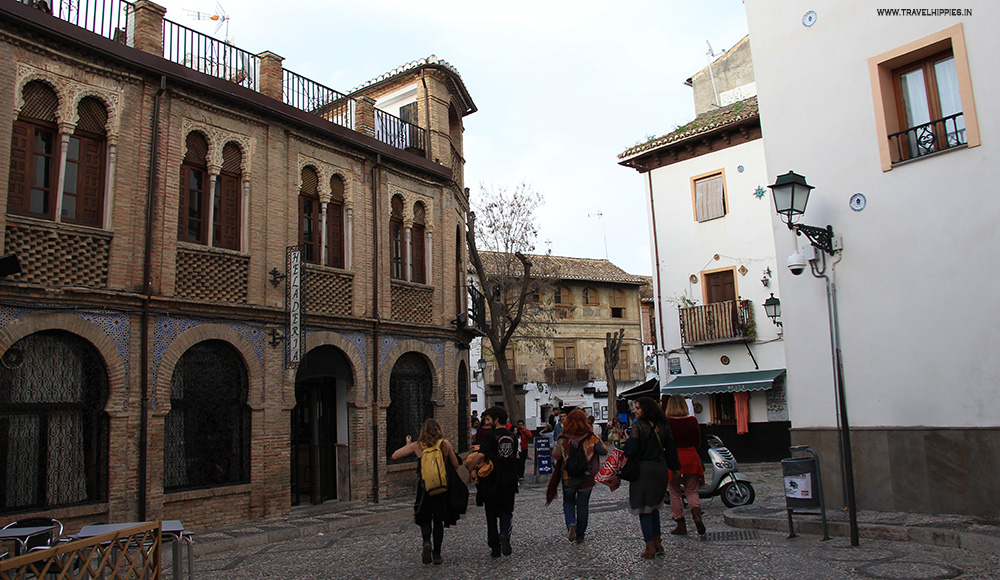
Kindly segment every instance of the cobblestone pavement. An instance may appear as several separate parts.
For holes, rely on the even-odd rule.
[[[420,563],[420,534],[407,501],[385,502],[330,514],[312,508],[293,512],[290,521],[252,524],[242,528],[200,532],[195,575],[212,580],[270,578],[296,579],[351,578],[481,578],[487,575],[508,579],[569,578],[650,578],[655,577],[767,579],[992,579],[1000,576],[1000,553],[866,538],[858,548],[852,548],[844,537],[824,541],[812,534],[788,540],[785,532],[733,528],[724,524],[725,507],[717,497],[704,503],[708,533],[703,541],[696,536],[672,536],[667,533],[672,526],[667,508],[663,512],[666,555],[651,561],[637,557],[643,546],[637,518],[627,512],[627,486],[613,492],[599,484],[592,495],[590,526],[585,544],[570,543],[565,536],[560,499],[545,507],[543,485],[526,483],[519,494],[514,516],[513,555],[492,559],[485,542],[485,518],[482,508],[472,506],[457,526],[445,530],[442,566]],[[759,501],[781,494],[780,472],[764,471],[754,475]],[[291,539],[278,540],[284,534]]]

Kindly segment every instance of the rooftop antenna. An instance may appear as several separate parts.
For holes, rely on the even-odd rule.
[[[714,75],[712,69],[712,59],[714,59],[716,55],[709,41],[705,40],[708,47],[708,50],[706,54],[708,61],[708,67],[713,88],[713,92],[715,99],[713,104],[720,107],[716,85],[714,79]],[[725,54],[725,49],[719,54]]]
[[[203,12],[192,10],[185,10],[191,18],[201,21],[212,21],[217,23],[216,27],[213,34],[217,34],[225,25],[225,42],[230,43],[229,32],[229,22],[230,18],[221,5],[217,1],[214,12]]]
[[[547,255],[551,255],[552,253],[552,245],[553,243],[551,239],[548,239],[543,242],[547,245]]]
[[[597,212],[592,214],[588,214],[588,217],[595,217],[601,221],[602,229],[604,238],[605,258],[607,260],[609,259],[608,256],[607,244],[605,223],[603,219],[603,213],[600,209]]]

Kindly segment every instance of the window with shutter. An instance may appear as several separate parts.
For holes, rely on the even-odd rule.
[[[331,200],[327,207],[327,261],[329,266],[341,269],[345,267],[344,222],[344,202],[345,186],[343,180],[338,176],[332,176],[331,181]]]
[[[208,191],[209,179],[206,162],[208,143],[201,133],[193,131],[186,136],[186,153],[181,166],[181,185],[179,209],[179,240],[185,242],[205,244],[208,236],[207,223],[210,196]]]
[[[424,223],[426,211],[423,204],[417,203],[414,207],[414,222],[411,233],[412,243],[412,253],[410,262],[412,271],[411,281],[419,283],[426,283],[425,252],[425,238],[426,232]]]
[[[391,278],[398,279],[404,279],[403,262],[403,224],[402,220],[403,208],[403,204],[402,199],[398,196],[394,196],[391,201],[391,211],[389,224],[390,228],[391,273]]]
[[[707,177],[694,179],[694,193],[695,215],[697,221],[702,222],[722,217],[726,214],[726,206],[724,180],[722,172]]]
[[[315,169],[309,165],[302,169],[301,178],[301,188],[299,194],[299,244],[303,246],[303,259],[309,263],[320,263],[321,257],[321,234],[319,218],[318,175]]]

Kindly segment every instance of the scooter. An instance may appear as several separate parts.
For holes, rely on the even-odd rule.
[[[729,508],[752,504],[755,498],[755,491],[749,478],[743,474],[739,472],[737,463],[731,452],[724,445],[720,438],[715,435],[708,435],[706,439],[709,446],[708,455],[713,468],[712,479],[699,487],[699,496],[704,499],[716,496],[721,496],[722,502]]]

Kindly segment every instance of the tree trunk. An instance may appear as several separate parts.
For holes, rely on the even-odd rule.
[[[604,348],[604,363],[606,378],[608,389],[608,400],[609,418],[617,419],[617,384],[615,376],[615,370],[619,362],[619,357],[620,349],[624,336],[624,330],[622,327],[618,332],[606,334],[606,344]]]

